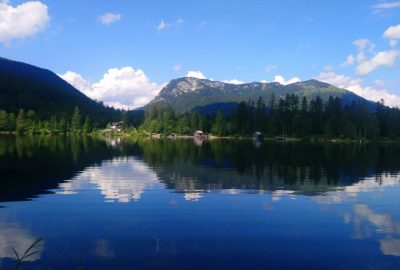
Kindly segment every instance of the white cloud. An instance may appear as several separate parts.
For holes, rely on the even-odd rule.
[[[117,13],[107,13],[105,14],[104,14],[99,17],[99,21],[103,24],[105,25],[109,25],[118,21],[122,18],[122,15]]]
[[[264,83],[269,83],[269,81],[267,80],[262,80],[259,82]]]
[[[181,69],[181,65],[179,64],[173,66],[173,71],[175,72],[179,72]]]
[[[161,21],[157,27],[157,31],[160,31],[165,29],[171,27],[171,25],[164,22],[166,21],[162,20]]]
[[[7,1],[0,1],[0,42],[7,46],[14,40],[22,40],[28,37],[31,37],[44,30],[50,19],[48,12],[48,6],[38,1],[29,1],[14,7],[9,5]]]
[[[266,74],[267,73],[271,72],[277,68],[277,65],[267,65],[264,70],[265,70]]]
[[[188,71],[188,72],[185,77],[191,77],[201,79],[206,79],[206,78],[202,72],[198,71]]]
[[[351,54],[349,55],[348,55],[346,59],[340,66],[348,66],[353,65],[356,60],[356,58]]]
[[[375,52],[376,45],[367,39],[358,39],[353,42],[354,46],[356,46],[358,53],[355,57],[352,54],[348,55],[345,62],[339,66],[346,66],[354,64],[355,62],[357,63],[356,70],[357,74],[363,76],[368,74],[383,66],[393,67],[397,60],[400,56],[400,50],[394,49],[389,50],[385,51]],[[385,37],[389,38],[391,42],[391,46],[394,46],[397,42],[396,38],[400,38],[400,24],[398,30],[394,28],[388,28],[384,34]]]
[[[273,82],[277,82],[283,85],[286,85],[296,83],[301,81],[301,79],[297,77],[294,77],[286,81],[284,77],[280,75],[276,75],[274,78]]]
[[[92,89],[92,83],[88,80],[87,80],[80,75],[72,71],[67,71],[66,73],[62,74],[58,74],[58,76],[72,85],[79,90],[87,95]]]
[[[346,89],[355,93],[356,94],[369,100],[376,101],[383,99],[385,100],[385,104],[392,107],[400,106],[400,96],[395,95],[390,93],[383,89],[379,90],[373,87],[366,87],[362,86],[362,79],[355,79],[348,76],[338,74],[331,72],[327,73],[321,73],[316,79],[336,86],[340,88]]]
[[[400,38],[400,24],[397,24],[399,25],[389,27],[384,33],[383,35],[384,37],[389,39],[391,47],[395,47],[397,45],[398,41]]]
[[[168,23],[163,20],[161,20],[161,21],[157,27],[158,28],[156,28],[158,32],[169,28],[176,27],[176,28],[180,27],[184,24],[184,20],[182,19],[177,19],[176,22],[170,23]]]
[[[396,8],[400,8],[400,2],[382,2],[384,3],[380,3],[373,6],[373,8],[378,9],[387,9]]]
[[[130,109],[140,107],[145,105],[153,99],[157,95],[164,85],[151,82],[142,70],[136,70],[131,67],[123,67],[121,68],[114,68],[110,69],[104,74],[102,79],[98,82],[92,83],[76,73],[69,71],[59,76],[71,84],[90,98],[102,101],[106,104],[117,108]]]
[[[244,84],[245,82],[240,80],[234,79],[232,80],[225,80],[222,82],[226,83],[238,85],[240,84]]]
[[[372,72],[376,69],[382,66],[384,66],[393,67],[395,63],[400,56],[400,50],[391,50],[389,51],[383,51],[379,52],[375,55],[369,60],[366,60],[360,63],[356,68],[357,73],[360,75],[366,75]]]
[[[367,46],[367,45],[371,44],[369,40],[367,39],[358,39],[354,41],[353,44],[360,50],[362,50],[366,48]]]

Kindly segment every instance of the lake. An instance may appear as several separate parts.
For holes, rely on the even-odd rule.
[[[21,255],[38,237],[43,239],[37,253],[29,257],[24,267],[30,269],[324,269],[400,269],[400,144],[385,144],[278,142],[265,142],[256,145],[250,140],[219,140],[196,143],[190,140],[150,140],[138,139],[47,136],[1,136],[0,144],[0,269],[13,269],[16,264],[13,248]]]

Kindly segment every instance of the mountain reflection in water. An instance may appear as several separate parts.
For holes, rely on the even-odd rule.
[[[50,265],[60,267],[55,260],[67,255],[74,259],[61,265],[67,270],[66,265],[81,262],[78,258],[82,252],[88,254],[87,265],[97,268],[102,268],[95,260],[106,260],[113,266],[130,256],[146,268],[157,269],[172,267],[176,269],[187,269],[184,262],[190,258],[214,258],[215,252],[224,254],[212,267],[204,261],[196,266],[200,269],[206,265],[212,270],[224,265],[238,269],[241,264],[232,259],[237,252],[253,260],[252,267],[291,268],[291,263],[314,269],[327,265],[314,263],[316,258],[329,261],[331,265],[328,269],[346,269],[347,263],[334,261],[335,252],[351,253],[353,262],[360,267],[373,267],[395,269],[400,262],[400,216],[398,212],[400,185],[400,144],[352,144],[281,142],[264,142],[256,146],[250,141],[218,140],[205,141],[200,147],[190,140],[97,139],[90,137],[19,137],[9,136],[0,138],[0,204],[7,207],[0,209],[0,256],[6,265],[11,265],[10,245],[21,248],[34,239],[33,235],[40,235],[47,241],[44,250],[32,259],[39,270],[46,258]],[[282,254],[285,245],[294,247],[294,243],[305,250],[286,250],[293,262],[277,260],[276,253]],[[41,211],[49,212],[49,216],[60,216],[58,220],[48,220],[45,226],[43,220],[33,215]],[[320,247],[331,244],[332,259],[328,254],[320,254]],[[88,226],[101,225],[90,233],[80,220],[86,220]],[[127,245],[132,245],[137,255],[128,255]],[[71,241],[79,235],[83,238],[81,246]],[[42,227],[58,228],[53,232],[43,231]],[[118,267],[128,269],[130,265],[121,263]],[[231,258],[230,264],[223,258]],[[373,248],[378,248],[380,255]]]

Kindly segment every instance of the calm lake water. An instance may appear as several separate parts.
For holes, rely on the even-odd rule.
[[[0,142],[0,269],[13,269],[16,263],[12,247],[21,253],[38,237],[45,239],[38,253],[31,257],[25,268],[32,269],[177,269],[400,269],[400,144],[326,144],[265,142],[257,146],[250,141],[232,141],[222,140],[197,144],[190,140],[184,141],[97,139],[86,137],[24,137],[2,136]]]

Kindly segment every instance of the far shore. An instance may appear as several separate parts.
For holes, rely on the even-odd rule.
[[[34,133],[22,133],[1,131],[0,135],[29,136],[29,135],[40,136],[81,136],[104,137],[115,137],[156,139],[175,140],[194,140],[196,136],[190,135],[181,135],[177,134],[171,135],[134,130],[113,131],[107,130],[100,130],[90,133],[56,133],[52,132]],[[264,141],[273,142],[319,142],[342,143],[396,143],[400,142],[400,139],[384,138],[371,139],[357,138],[335,138],[313,137],[287,137],[283,136],[267,137],[256,140],[250,136],[241,136],[237,135],[227,136],[216,136],[208,133],[205,137],[200,139],[204,141],[223,140],[254,140],[260,142]]]

